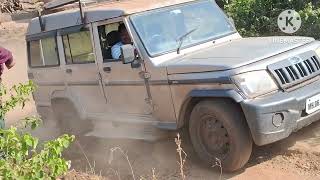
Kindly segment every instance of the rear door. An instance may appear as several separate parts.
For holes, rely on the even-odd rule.
[[[51,32],[49,33],[43,33],[31,36],[27,36],[27,42],[28,62],[29,66],[28,71],[28,77],[37,85],[37,89],[34,94],[34,99],[38,107],[39,106],[51,106],[51,94],[55,91],[60,90],[64,90],[65,86],[65,79],[63,71],[61,66],[58,50],[58,42],[56,32]]]
[[[96,59],[94,52],[94,48],[93,41],[91,34],[91,25],[85,26],[80,26],[62,30],[59,33],[61,36],[64,55],[65,67],[63,74],[65,75],[66,79],[67,90],[76,102],[78,107],[88,115],[91,114],[104,112],[106,103],[100,80]]]

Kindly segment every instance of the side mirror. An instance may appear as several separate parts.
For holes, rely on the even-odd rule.
[[[134,53],[135,48],[130,44],[125,45],[121,46],[121,59],[123,63],[123,64],[127,64],[132,63],[135,59],[135,51]]]

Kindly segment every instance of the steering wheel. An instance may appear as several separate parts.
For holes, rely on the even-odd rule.
[[[158,44],[162,42],[163,41],[163,37],[162,39],[161,35],[157,34],[156,34],[152,35],[152,36],[149,41],[150,44]]]
[[[156,50],[160,47],[158,46],[161,46],[162,42],[164,42],[164,38],[160,35],[158,34],[154,34],[149,40],[149,44],[152,48],[152,49]]]

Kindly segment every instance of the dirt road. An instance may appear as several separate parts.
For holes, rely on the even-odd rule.
[[[110,160],[110,150],[114,147],[119,147],[126,152],[133,167],[134,173],[137,178],[141,176],[146,177],[151,177],[153,167],[159,180],[179,179],[176,151],[176,147],[174,141],[174,135],[169,138],[155,142],[148,142],[135,140],[107,139],[101,139],[89,137],[80,137],[70,150],[65,154],[67,158],[71,159],[74,168],[83,170],[89,172],[94,170],[95,174],[101,174],[118,179],[116,173],[123,179],[132,179],[131,173],[128,162],[118,150]],[[281,179],[289,179],[295,180],[306,179],[311,180],[320,179],[320,122],[311,125],[292,135],[283,141],[266,146],[254,148],[253,155],[249,163],[243,171],[231,174],[222,173],[222,179],[250,179],[254,180]],[[13,70],[5,72],[4,78],[4,83],[8,86],[21,82],[27,81],[27,73],[26,48],[23,34],[26,28],[26,23],[4,23],[0,25],[0,45],[10,49],[13,53],[17,64]],[[218,168],[212,168],[204,167],[198,159],[192,149],[186,133],[182,132],[183,146],[188,155],[186,166],[186,172],[188,179],[219,179],[220,175]],[[59,130],[52,115],[49,110],[44,120],[44,127],[33,133],[39,135],[45,140],[59,135]],[[30,102],[23,111],[18,109],[10,113],[7,118],[9,124],[14,122],[27,115],[31,115],[36,114],[33,102]]]

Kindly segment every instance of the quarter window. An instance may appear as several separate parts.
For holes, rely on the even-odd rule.
[[[58,51],[57,48],[56,39],[53,37],[49,37],[51,38],[46,38],[38,40],[31,41],[29,42],[30,66],[33,67],[55,66],[59,65]]]
[[[95,61],[90,33],[89,31],[82,31],[80,32],[68,34],[63,36],[63,40],[65,55],[67,65],[68,64],[94,63],[93,62]]]

